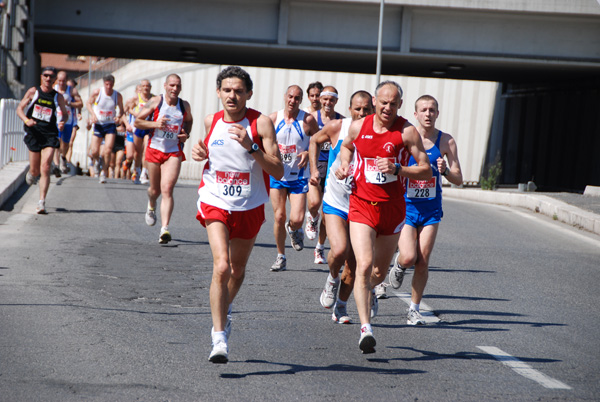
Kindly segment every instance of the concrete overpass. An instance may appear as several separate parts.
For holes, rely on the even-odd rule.
[[[273,0],[179,0],[170,2],[147,0],[142,3],[119,0],[88,1],[64,0],[57,2],[31,0],[36,51],[221,64],[231,64],[370,73],[375,71],[380,0],[323,0],[319,1]],[[594,0],[526,0],[504,1],[472,0],[387,0],[384,8],[382,74],[394,75],[428,76],[508,82],[555,81],[598,76],[600,70],[600,5]]]

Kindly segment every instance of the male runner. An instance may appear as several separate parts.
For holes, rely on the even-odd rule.
[[[40,197],[36,212],[40,214],[46,214],[45,201],[50,183],[50,171],[55,149],[59,147],[58,131],[64,129],[67,113],[66,105],[63,96],[55,91],[52,86],[56,78],[56,69],[52,67],[46,67],[42,70],[40,86],[29,88],[17,108],[17,115],[25,124],[25,133],[24,141],[29,150],[29,171],[26,176],[26,181],[29,186],[39,181],[39,191]],[[61,112],[61,118],[57,123],[57,107]]]
[[[274,233],[278,254],[275,261],[270,270],[274,272],[286,270],[285,241],[285,233],[289,235],[293,248],[298,251],[303,250],[304,233],[302,226],[304,219],[306,207],[306,194],[308,190],[308,179],[310,175],[308,164],[308,148],[310,141],[310,137],[318,131],[317,123],[311,115],[299,109],[303,93],[301,88],[297,85],[292,85],[287,88],[284,98],[285,108],[269,116],[275,127],[276,137],[284,168],[284,175],[280,180],[270,177],[270,198],[274,213]],[[289,197],[290,203],[290,217],[287,223],[286,201]]]
[[[317,81],[309,84],[306,91],[307,93],[307,97],[310,103],[304,110],[306,112],[311,114],[321,109],[320,94],[323,90],[323,86],[321,82]]]
[[[179,176],[182,161],[185,160],[183,149],[184,143],[189,137],[193,123],[193,119],[189,103],[179,98],[181,90],[181,78],[176,74],[169,74],[164,83],[165,94],[153,97],[138,114],[134,123],[136,129],[145,130],[151,130],[145,156],[149,172],[150,184],[148,191],[148,204],[145,219],[148,226],[153,226],[156,222],[156,215],[155,210],[158,196],[162,195],[161,206],[161,228],[159,238],[159,244],[165,244],[172,240],[168,227],[174,205],[173,190]]]
[[[82,107],[83,103],[76,88],[67,84],[68,79],[66,71],[59,71],[54,89],[63,96],[65,101],[68,115],[63,130],[59,130],[59,139],[60,143],[59,152],[55,152],[54,161],[55,167],[54,173],[58,178],[63,173],[68,173],[70,169],[67,165],[67,158],[74,125],[77,123],[77,115],[73,112],[77,108]],[[57,119],[61,120],[60,108],[56,110],[58,114]]]
[[[73,118],[73,125],[71,138],[69,144],[68,150],[66,156],[67,164],[73,166],[72,161],[73,147],[76,136],[79,129],[79,120],[83,119],[81,113],[83,106],[83,100],[78,107],[72,107],[71,110]],[[74,79],[70,78],[67,81],[67,85],[75,89],[77,88],[77,83]],[[74,172],[77,174],[77,171]],[[77,166],[75,170],[77,170]]]
[[[398,175],[413,179],[428,180],[432,175],[419,133],[407,120],[396,114],[402,103],[402,89],[395,81],[384,81],[377,86],[373,100],[376,113],[351,123],[348,135],[344,140],[341,149],[341,163],[335,175],[340,181],[349,177],[351,160],[354,156],[354,184],[350,198],[349,221],[350,238],[357,262],[354,294],[361,323],[361,335],[358,347],[365,353],[374,353],[376,343],[370,323],[371,316],[370,305],[376,297],[370,297],[374,287],[385,279],[390,262],[395,251],[405,215],[404,188]],[[408,167],[404,166],[409,152],[418,163],[414,166]]]
[[[149,183],[147,165],[144,156],[147,147],[148,137],[150,130],[135,129],[133,133],[135,172],[132,176],[134,180],[135,184],[145,184]],[[152,87],[150,81],[146,79],[142,79],[139,85],[139,91],[136,91],[136,96],[130,99],[130,108],[127,110],[136,118],[145,105],[153,96],[151,92]]]
[[[457,148],[454,138],[450,134],[441,132],[435,125],[439,112],[438,103],[436,99],[428,95],[422,95],[415,103],[415,117],[418,123],[417,129],[421,137],[433,171],[433,177],[429,180],[406,179],[406,224],[401,233],[398,245],[399,249],[399,256],[394,267],[390,271],[389,278],[391,286],[397,289],[401,286],[406,268],[414,265],[415,270],[412,280],[412,287],[411,304],[408,310],[407,319],[407,325],[422,325],[426,324],[420,313],[420,304],[428,278],[429,259],[433,249],[438,230],[439,224],[443,215],[442,206],[442,193],[441,180],[443,175],[451,184],[462,185],[462,173],[458,157]],[[409,166],[415,165],[415,161],[411,158],[409,162]],[[447,165],[444,156],[448,161]]]
[[[315,260],[314,264],[325,264],[327,261],[324,255],[324,245],[327,235],[324,221],[322,220],[319,228],[319,221],[320,217],[319,210],[321,206],[327,172],[327,166],[329,158],[329,150],[331,146],[331,142],[325,142],[321,146],[317,167],[319,171],[320,184],[318,186],[310,185],[308,195],[308,207],[309,213],[306,219],[306,234],[309,239],[313,240],[318,237],[318,241],[314,251]],[[338,98],[338,91],[332,86],[326,86],[320,94],[320,99],[321,109],[311,114],[317,121],[319,129],[323,128],[325,124],[331,120],[345,118],[340,114],[334,111]]]
[[[103,78],[103,87],[93,91],[86,104],[89,114],[89,122],[93,125],[94,133],[92,137],[91,148],[91,153],[95,168],[99,163],[100,147],[104,138],[104,142],[102,156],[104,161],[100,175],[99,182],[106,183],[106,178],[108,174],[108,168],[116,133],[116,125],[121,119],[121,115],[124,111],[122,95],[114,89],[115,78],[111,75],[108,75]]]
[[[268,200],[269,174],[277,179],[282,178],[284,170],[276,140],[273,123],[268,117],[246,107],[246,103],[252,96],[252,81],[248,73],[239,67],[227,67],[217,75],[217,93],[224,109],[213,115],[208,115],[204,121],[207,135],[204,141],[200,140],[193,148],[193,160],[200,161],[207,159],[199,189],[198,211],[197,218],[206,227],[213,258],[213,275],[210,290],[210,300],[213,325],[212,332],[212,350],[208,359],[214,363],[226,363],[228,359],[228,340],[231,327],[230,315],[232,303],[243,282],[246,265],[257,235],[264,220],[264,205]]]
[[[124,121],[126,129],[125,150],[125,160],[122,167],[123,171],[126,172],[127,178],[131,178],[136,184],[141,184],[136,172],[130,172],[134,161],[135,148],[134,143],[134,134],[135,129],[134,124],[136,117],[132,112],[135,107],[136,106],[140,89],[140,84],[137,84],[135,90],[136,95],[126,100],[124,105],[125,109],[125,112],[122,118]]]
[[[351,122],[365,117],[373,112],[372,97],[367,91],[357,91],[351,96],[349,109],[351,117],[341,120],[331,120],[324,128],[311,138],[309,153],[311,168],[311,183],[318,185],[320,180],[317,164],[321,143],[330,142],[333,146],[329,153],[328,175],[323,200],[323,213],[326,224],[330,229],[329,234],[330,250],[327,257],[330,272],[320,299],[321,305],[326,308],[334,307],[331,319],[341,324],[347,324],[352,323],[347,313],[346,304],[353,288],[355,275],[356,263],[349,239],[348,226],[349,199],[353,176],[352,172],[345,180],[337,180],[335,173],[340,164],[339,152],[342,142],[347,135]],[[346,262],[340,283],[339,272]]]

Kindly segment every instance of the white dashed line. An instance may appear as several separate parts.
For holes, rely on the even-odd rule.
[[[572,389],[571,387],[540,372],[534,369],[524,362],[510,355],[498,348],[489,346],[477,346],[477,347],[512,369],[517,373],[540,384],[546,388],[555,389]]]

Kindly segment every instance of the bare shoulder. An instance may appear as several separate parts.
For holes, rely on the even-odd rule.
[[[257,127],[259,131],[259,134],[264,134],[264,130],[266,130],[270,129],[274,130],[274,127],[272,119],[268,116],[262,114],[258,117],[257,122]]]
[[[355,138],[357,137],[360,132],[365,121],[365,118],[361,118],[352,122],[349,128],[348,133],[348,137]]]
[[[442,131],[442,135],[440,139],[440,150],[442,154],[446,154],[450,149],[451,148],[456,148],[456,144],[455,140],[451,134]]]
[[[278,112],[272,112],[269,116],[270,120],[274,123],[276,122]]]
[[[204,124],[209,128],[211,126],[214,119],[214,114],[210,114],[206,116],[204,120]]]

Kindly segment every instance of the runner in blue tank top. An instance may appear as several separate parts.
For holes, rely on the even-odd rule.
[[[432,96],[422,95],[415,103],[415,117],[418,123],[417,128],[421,136],[432,167],[433,174],[431,179],[426,181],[412,180],[405,180],[406,222],[399,239],[399,254],[395,265],[389,273],[389,279],[392,286],[397,289],[401,286],[406,268],[414,265],[415,269],[412,282],[411,305],[408,312],[407,325],[424,325],[425,323],[419,311],[419,307],[428,278],[428,271],[429,259],[433,249],[440,221],[443,215],[442,206],[442,194],[441,180],[443,175],[451,184],[462,185],[462,174],[457,152],[457,148],[454,138],[449,134],[441,132],[435,126],[439,113],[438,102]],[[411,157],[409,166],[415,163]]]

